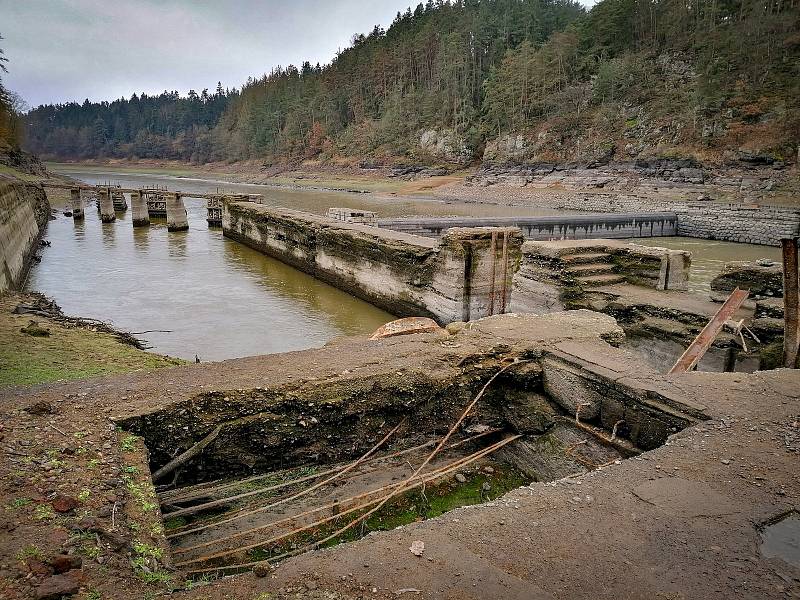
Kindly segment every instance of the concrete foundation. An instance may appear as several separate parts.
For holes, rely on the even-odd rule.
[[[83,220],[85,216],[84,209],[84,204],[80,189],[70,189],[70,207],[72,214],[74,220]]]
[[[504,312],[509,303],[513,277],[519,266],[522,237],[516,228],[453,228],[439,241],[358,224],[350,224],[303,212],[272,208],[248,202],[226,202],[223,211],[223,230],[225,235],[282,261],[399,316],[428,316],[442,323],[473,319]]]
[[[189,229],[188,224],[187,213],[180,193],[166,193],[166,203],[167,223],[168,231],[184,231]]]
[[[102,223],[110,223],[115,221],[116,219],[115,211],[110,190],[107,188],[98,190],[98,204]]]
[[[369,225],[377,226],[377,216],[375,212],[371,211],[357,209],[336,207],[332,207],[327,210],[326,217],[340,221],[354,223],[361,223]]]
[[[148,226],[150,223],[150,219],[146,201],[141,192],[136,191],[131,193],[132,221],[134,227]]]

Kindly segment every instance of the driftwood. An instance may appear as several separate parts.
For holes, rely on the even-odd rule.
[[[218,437],[223,425],[218,425],[214,430],[200,441],[159,469],[153,475],[153,481],[158,480],[171,473],[183,465],[202,452],[204,448],[213,442]]]
[[[30,302],[18,304],[12,312],[18,314],[33,315],[49,319],[66,327],[73,327],[82,328],[114,335],[122,343],[144,351],[150,348],[143,341],[136,338],[131,333],[117,329],[112,324],[96,319],[84,317],[73,317],[65,315],[55,301],[48,298],[40,293],[32,292],[28,294]]]

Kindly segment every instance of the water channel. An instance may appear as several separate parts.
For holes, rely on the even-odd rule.
[[[150,227],[133,229],[129,210],[119,214],[116,223],[102,224],[94,207],[87,207],[85,222],[76,222],[60,213],[49,223],[46,238],[53,245],[42,250],[42,261],[31,270],[26,289],[39,291],[55,299],[67,314],[112,321],[117,327],[142,334],[154,351],[191,360],[196,356],[205,361],[318,347],[335,337],[368,334],[395,317],[346,293],[224,237],[220,229],[207,227],[205,200],[185,198],[190,230],[168,234],[165,221],[154,220]],[[547,209],[511,207],[370,194],[290,189],[169,176],[161,174],[119,173],[104,169],[67,167],[62,172],[90,184],[112,182],[127,187],[166,186],[171,190],[200,193],[218,190],[263,194],[266,203],[322,214],[331,206],[344,206],[376,211],[380,216],[437,215],[505,216],[555,214]],[[692,287],[702,292],[725,260],[778,257],[777,248],[673,238],[656,238],[636,242],[691,250],[695,254]]]

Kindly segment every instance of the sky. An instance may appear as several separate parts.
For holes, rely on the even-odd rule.
[[[274,67],[309,62],[329,63],[339,49],[347,48],[354,33],[367,33],[377,24],[387,28],[398,13],[419,0],[0,0],[0,45],[9,60],[3,80],[7,88],[19,93],[31,108],[44,103],[91,100],[111,100],[139,93],[157,94],[167,89],[181,92],[213,90],[219,80],[224,87],[239,87],[249,76],[258,77]]]

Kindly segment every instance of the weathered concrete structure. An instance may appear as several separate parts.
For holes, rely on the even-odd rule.
[[[147,203],[141,191],[132,191],[131,194],[132,219],[133,227],[149,226],[150,222],[150,218]]]
[[[112,188],[111,193],[112,198],[115,211],[119,211],[121,212],[127,210],[128,206],[127,201],[125,195],[122,191],[117,191]]]
[[[757,262],[741,261],[733,261],[725,264],[721,273],[714,278],[711,283],[711,291],[727,295],[737,287],[749,290],[753,296],[772,297],[779,298],[783,297],[783,273],[781,264],[776,262],[769,264],[761,264]]]
[[[167,223],[168,231],[184,231],[188,229],[188,221],[186,209],[184,205],[182,196],[180,192],[171,192],[166,194],[166,205]]]
[[[377,226],[377,214],[372,211],[348,208],[332,207],[327,210],[326,216],[332,219],[352,223],[360,223],[370,225]]]
[[[98,189],[98,206],[102,223],[110,223],[116,221],[116,216],[113,203],[111,196],[111,192],[109,188]]]
[[[165,197],[166,191],[156,188],[147,188],[140,191],[145,199],[147,206],[149,217],[162,218],[166,218],[166,199]]]
[[[673,200],[657,194],[642,196],[619,193],[594,193],[576,192],[567,194],[543,194],[535,199],[538,204],[547,208],[596,213],[631,214],[659,211],[677,214],[677,231],[674,235],[736,242],[780,246],[780,239],[800,236],[800,208],[763,205],[732,204],[713,201],[689,201]],[[610,237],[605,235],[596,235],[593,237]]]
[[[439,332],[376,340],[342,340],[318,349],[45,385],[0,393],[0,405],[5,415],[3,476],[12,482],[4,500],[38,497],[42,467],[54,447],[92,448],[59,454],[59,467],[70,473],[58,481],[57,493],[81,503],[56,519],[33,519],[33,512],[16,511],[17,526],[3,548],[9,590],[20,598],[51,581],[52,572],[34,572],[19,558],[25,549],[49,539],[44,561],[71,547],[63,528],[84,532],[115,572],[87,559],[73,573],[85,587],[118,600],[139,600],[154,590],[187,599],[236,597],[381,598],[531,599],[607,597],[656,598],[746,598],[783,599],[797,594],[800,571],[790,543],[778,549],[768,543],[771,528],[794,522],[799,495],[797,414],[800,380],[789,369],[749,374],[688,373],[668,376],[648,368],[619,347],[620,331],[611,318],[584,310],[541,316],[507,316],[484,319],[451,335]],[[408,418],[385,452],[439,438],[494,375],[505,367],[470,413],[469,426],[485,424],[520,433],[520,416],[540,415],[542,396],[561,409],[541,420],[541,432],[527,432],[510,446],[505,460],[525,460],[538,475],[542,455],[559,469],[527,480],[517,489],[487,504],[454,509],[446,514],[282,560],[264,578],[246,572],[175,592],[173,582],[190,576],[172,561],[149,474],[218,428],[220,436],[184,469],[183,481],[234,473],[269,475],[276,469],[350,463],[376,444],[403,416]],[[588,435],[604,444],[637,444],[644,454],[587,466],[583,448],[553,433],[567,422],[577,428],[576,412]],[[101,500],[80,501],[82,489],[100,480],[110,483]],[[150,552],[146,571],[130,559],[144,548]],[[423,557],[408,552],[414,541],[425,541]],[[64,438],[66,415],[80,436]],[[82,454],[103,448],[102,459],[90,462]],[[247,560],[261,561],[265,555],[239,554]],[[174,575],[170,583],[152,583],[165,575]],[[46,408],[60,413],[57,426]],[[484,482],[496,483],[482,468]],[[256,532],[261,544],[270,536]]]
[[[70,208],[74,220],[83,220],[85,217],[84,206],[84,202],[81,194],[81,190],[77,188],[70,189]]]
[[[303,212],[273,208],[249,202],[224,202],[223,229],[225,235],[267,254],[400,316],[428,316],[443,322],[472,319],[504,312],[510,301],[513,276],[518,268],[522,238],[516,228],[493,228],[451,229],[440,241],[357,224],[350,224]]]
[[[0,179],[0,292],[20,286],[24,281],[28,267],[38,245],[39,240],[49,218],[49,204],[42,188],[21,182]]]
[[[224,200],[223,196],[212,196],[207,199],[207,221],[210,226],[215,226],[220,227],[222,224],[222,220],[223,204]]]
[[[625,283],[660,290],[687,290],[688,274],[691,257],[688,252],[643,246],[609,240],[580,240],[576,241],[527,242],[523,245],[521,267],[515,276],[512,297],[511,312],[530,312],[538,314],[563,310],[567,305],[568,301],[584,291],[599,287]]]
[[[590,239],[620,239],[629,238],[675,236],[678,230],[678,216],[671,212],[638,212],[636,213],[614,214],[605,213],[531,217],[422,217],[387,219],[378,219],[378,227],[429,237],[439,237],[450,227],[518,227],[526,239],[533,240]]]

